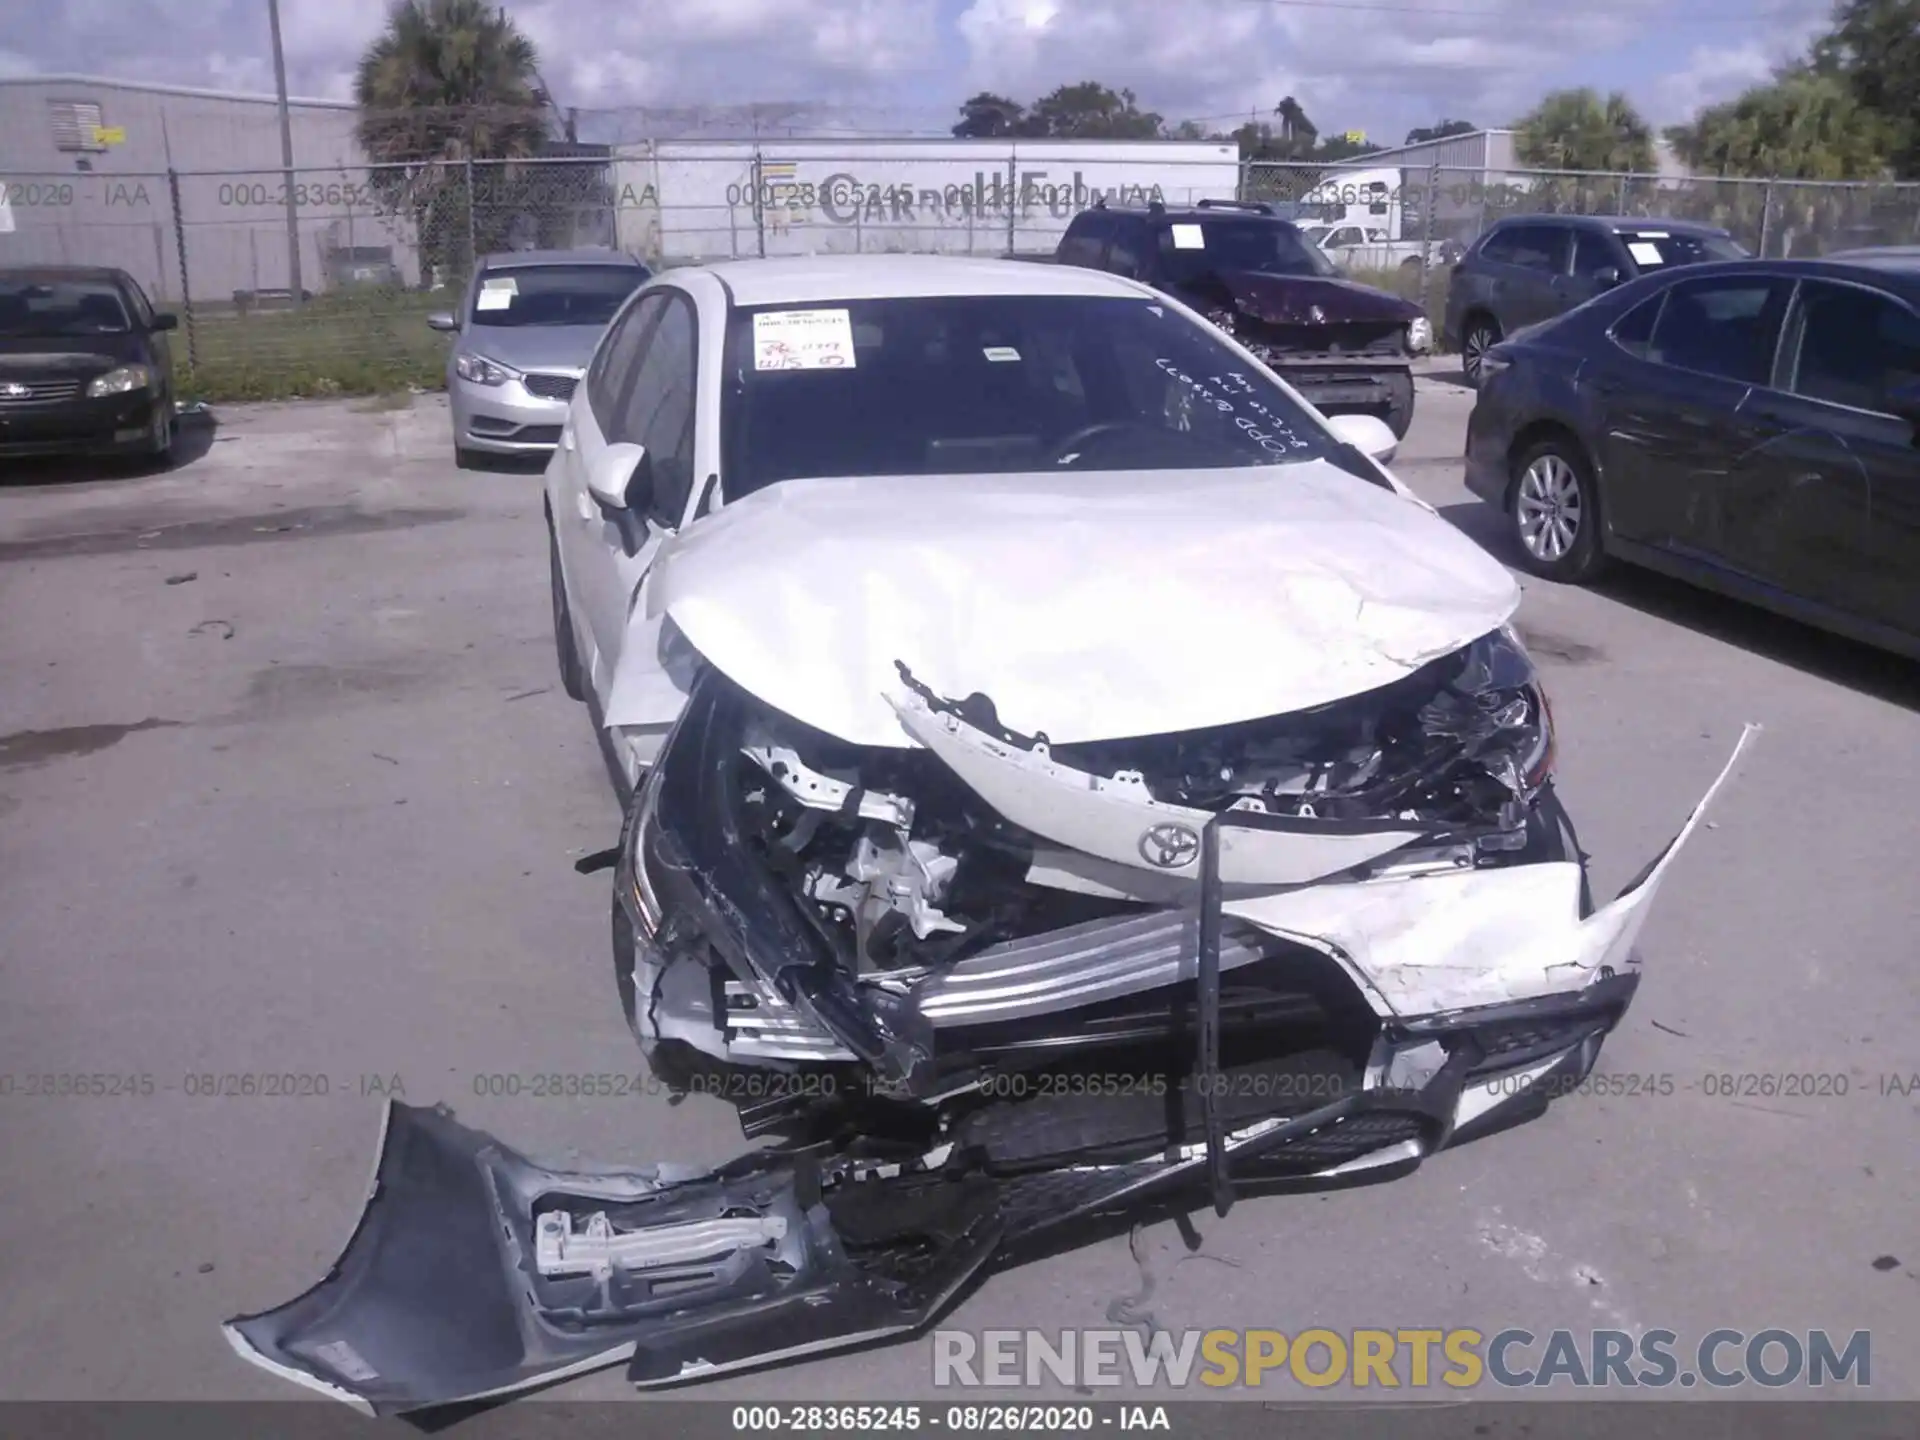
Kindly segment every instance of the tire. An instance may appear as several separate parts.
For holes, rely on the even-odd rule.
[[[168,470],[172,467],[175,429],[172,417],[172,401],[168,399],[157,404],[153,432],[146,447],[141,451],[136,464],[141,471],[150,473]]]
[[[1490,317],[1476,316],[1469,321],[1463,333],[1462,344],[1462,367],[1469,385],[1477,390],[1480,384],[1482,358],[1486,350],[1502,339],[1500,328]]]
[[[1415,380],[1410,370],[1394,374],[1389,381],[1389,400],[1383,417],[1397,440],[1403,440],[1410,429],[1415,408]]]
[[[557,542],[549,522],[550,591],[556,653],[560,678],[564,691],[570,699],[583,703],[588,697],[586,678],[578,650],[561,572]]]
[[[1553,436],[1532,446],[1515,463],[1507,513],[1522,567],[1532,574],[1558,583],[1583,584],[1599,575],[1607,560],[1602,549],[1599,497],[1590,463],[1581,448],[1570,437]]]

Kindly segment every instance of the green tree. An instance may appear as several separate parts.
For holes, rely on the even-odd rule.
[[[1651,172],[1656,166],[1653,131],[1623,93],[1615,92],[1604,97],[1588,87],[1551,92],[1535,109],[1517,122],[1516,155],[1523,165],[1538,169],[1596,172]]]
[[[485,199],[468,194],[464,161],[519,161],[543,152],[550,134],[550,100],[538,78],[536,49],[500,9],[477,0],[395,0],[384,29],[363,54],[356,71],[357,134],[363,150],[375,164],[371,185],[391,206],[414,219],[424,260],[435,266],[457,269],[470,262],[469,231],[480,250],[493,248],[522,212],[546,213],[542,192],[559,177],[532,174],[540,167],[487,166]]]
[[[1920,0],[1841,0],[1834,11],[1832,27],[1812,48],[1812,64],[1820,73],[1841,79],[1858,104],[1879,117],[1894,170],[1901,179],[1920,179]]]
[[[1094,81],[1062,86],[1035,102],[1028,110],[1016,133],[1034,137],[1069,139],[1153,139],[1162,136],[1163,117],[1156,113],[1142,111],[1132,90],[1115,91]]]
[[[999,138],[1018,134],[1026,115],[1025,106],[1005,97],[982,91],[963,103],[961,120],[951,128],[956,138]]]
[[[1404,142],[1408,146],[1477,132],[1479,128],[1472,122],[1464,120],[1443,119],[1434,126],[1416,128],[1408,132]]]
[[[1690,123],[1669,129],[1666,137],[1691,170],[1711,175],[1812,180],[1866,179],[1881,173],[1886,163],[1887,127],[1839,76],[1795,67],[1727,102],[1703,110]]]

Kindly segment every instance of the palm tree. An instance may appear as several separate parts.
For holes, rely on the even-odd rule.
[[[1897,142],[1893,127],[1862,104],[1842,78],[1797,65],[1730,101],[1700,112],[1690,124],[1675,127],[1667,134],[1677,153],[1694,171],[1725,177],[1833,182],[1885,178],[1889,149]],[[1836,231],[1850,223],[1871,226],[1875,193],[1867,187],[1819,185],[1767,187],[1749,184],[1718,188],[1731,191],[1712,218],[1731,228],[1763,236],[1766,249],[1787,255],[1805,247],[1802,238]]]
[[[536,48],[500,10],[476,0],[396,0],[384,30],[362,55],[355,78],[358,141],[373,163],[372,186],[388,203],[414,217],[424,258],[440,266],[471,260],[469,241],[484,251],[501,225],[467,193],[465,161],[513,161],[537,154],[549,139],[550,99],[538,77]],[[525,182],[515,167],[493,167],[501,189],[510,191]]]
[[[1311,152],[1318,138],[1318,131],[1296,99],[1289,94],[1276,105],[1273,112],[1280,120],[1282,144],[1289,158],[1301,158]]]
[[[1523,164],[1540,169],[1610,173],[1651,171],[1657,167],[1652,130],[1624,94],[1618,91],[1603,97],[1588,87],[1549,93],[1531,113],[1517,122],[1516,153]]]

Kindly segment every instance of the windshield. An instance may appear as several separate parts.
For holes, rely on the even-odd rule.
[[[610,322],[624,300],[650,276],[642,267],[622,265],[553,265],[487,271],[474,297],[471,324],[492,328],[605,325]]]
[[[864,300],[832,305],[736,311],[729,327],[722,421],[726,490],[734,498],[776,482],[804,477],[1027,472],[1058,468],[1141,469],[1275,465],[1325,457],[1337,444],[1299,403],[1227,348],[1210,327],[1196,325],[1149,297],[971,296]]]
[[[1671,232],[1655,229],[1616,232],[1638,269],[1648,271],[1663,267],[1723,260],[1748,258],[1749,251],[1725,235]]]
[[[125,333],[132,329],[129,314],[117,286],[109,281],[64,281],[36,282],[13,278],[0,278],[0,336],[68,336]]]
[[[1270,220],[1210,220],[1192,223],[1176,222],[1159,231],[1159,250],[1165,269],[1175,283],[1195,283],[1221,270],[1253,271],[1278,275],[1331,277],[1340,273],[1327,256],[1292,224]]]

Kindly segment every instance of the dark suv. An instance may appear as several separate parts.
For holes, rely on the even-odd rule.
[[[1346,279],[1314,243],[1265,203],[1202,201],[1190,208],[1097,206],[1073,217],[1053,257],[1055,262],[1105,270],[1152,285],[1206,316],[1249,348],[1322,413],[1376,413],[1402,438],[1411,424],[1415,399],[1410,357],[1431,347],[1430,325],[1420,307],[1395,295]]]
[[[1630,279],[1691,263],[1745,258],[1749,253],[1724,230],[1688,222],[1627,217],[1526,215],[1503,218],[1486,230],[1451,271],[1443,333],[1448,346],[1461,355],[1467,380],[1478,387],[1485,350],[1523,327],[1551,319]]]

